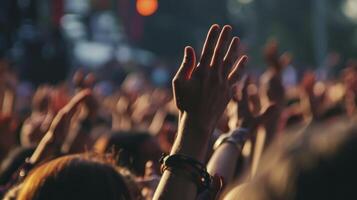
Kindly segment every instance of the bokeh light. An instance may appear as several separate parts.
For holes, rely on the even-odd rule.
[[[138,13],[143,16],[149,16],[153,14],[157,11],[158,7],[158,0],[137,0],[136,4],[136,8]]]
[[[345,15],[351,20],[357,23],[357,0],[346,0],[342,7],[342,10]]]

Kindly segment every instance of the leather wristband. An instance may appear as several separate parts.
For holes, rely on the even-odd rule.
[[[181,171],[184,175],[186,177],[196,184],[199,192],[201,192],[206,189],[210,188],[212,180],[212,178],[208,173],[205,166],[203,164],[196,160],[188,156],[180,154],[174,154],[164,157],[163,156],[160,160],[161,166],[161,170],[162,174],[165,170],[171,171],[172,173],[176,173],[177,171]]]

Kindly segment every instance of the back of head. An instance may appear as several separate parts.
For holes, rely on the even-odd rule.
[[[357,127],[349,123],[345,121],[329,125],[311,127],[304,133],[300,135],[293,135],[278,142],[270,149],[262,160],[256,176],[251,182],[243,186],[239,186],[230,191],[226,198],[227,199],[268,200],[278,200],[282,199],[287,200],[338,199],[357,199],[357,192],[355,188],[357,177]]]
[[[153,136],[146,132],[122,131],[120,132],[116,132],[106,136],[104,136],[98,140],[95,146],[97,152],[102,153],[115,153],[116,157],[117,164],[126,168],[127,168],[137,175],[144,175],[145,167],[146,162],[150,160],[154,161],[159,160],[161,155],[161,151],[159,145]]]
[[[93,200],[103,199],[112,200],[124,200],[131,199],[129,190],[123,177],[109,164],[101,160],[88,155],[72,155],[70,156],[64,156],[44,164],[33,170],[25,180],[18,197],[19,200],[61,200],[65,199],[70,200],[80,199]]]

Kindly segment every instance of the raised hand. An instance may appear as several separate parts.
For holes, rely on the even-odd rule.
[[[269,106],[263,113],[256,115],[254,115],[250,107],[250,100],[248,92],[248,88],[251,81],[249,76],[245,79],[244,84],[241,93],[241,97],[239,98],[235,98],[238,104],[238,122],[237,126],[239,127],[248,128],[250,132],[254,132],[257,127],[263,123],[269,118],[272,116],[272,113],[276,112],[276,106],[274,105]]]
[[[72,81],[76,90],[76,92],[80,92],[83,90],[88,89],[92,89],[92,91],[94,87],[96,82],[96,76],[91,72],[87,74],[86,74],[81,70],[77,70],[73,76]],[[87,102],[88,105],[87,108],[88,113],[86,117],[91,120],[94,120],[97,116],[97,112],[99,105],[98,101],[92,96],[93,98],[88,99]]]
[[[277,106],[283,106],[285,95],[285,91],[284,87],[282,83],[282,74],[283,68],[291,62],[291,56],[287,53],[280,55],[279,54],[277,41],[273,40],[268,42],[264,50],[264,56],[268,65],[268,70],[262,75],[262,81],[261,85],[266,88],[266,94],[270,102],[273,102]]]
[[[208,143],[213,130],[231,98],[233,93],[233,86],[240,78],[244,65],[247,60],[247,56],[242,56],[238,61],[238,54],[239,38],[234,36],[231,40],[232,27],[228,26],[224,26],[221,30],[218,25],[213,25],[210,29],[205,42],[199,62],[196,64],[196,56],[193,47],[185,47],[185,55],[182,63],[178,71],[173,80],[173,86],[174,98],[177,106],[180,111],[180,115],[178,131],[175,141],[170,154],[177,154],[186,155],[202,163],[205,160],[208,148]],[[172,200],[179,199],[195,199],[197,195],[197,185],[190,180],[184,177],[179,170],[176,175],[166,170],[161,179],[153,199],[168,199]],[[183,194],[178,196],[177,194]]]
[[[45,157],[46,157],[45,153],[54,153],[59,152],[67,133],[69,132],[70,123],[80,104],[90,99],[91,94],[91,90],[83,90],[78,93],[57,113],[52,122],[49,129],[43,138],[33,154],[30,159],[30,163],[37,163]]]
[[[240,78],[244,64],[247,60],[247,56],[242,56],[238,61],[238,54],[239,38],[234,36],[231,41],[232,27],[227,25],[220,29],[219,25],[213,25],[209,31],[203,49],[201,57],[198,63],[196,61],[196,55],[193,47],[186,47],[183,61],[178,71],[173,80],[173,86],[174,96],[176,103],[181,115],[187,115],[196,125],[209,131],[213,130],[219,118],[222,114],[232,96],[232,87]]]
[[[306,95],[305,97],[308,99],[310,106],[310,111],[314,120],[319,120],[320,117],[323,111],[325,97],[324,92],[324,90],[316,92],[316,90],[314,91],[315,86],[317,82],[315,73],[311,71],[308,71],[304,73],[301,83],[301,88]]]
[[[96,78],[94,74],[93,73],[89,73],[85,76],[84,72],[82,70],[77,70],[73,76],[72,81],[75,87],[80,90],[81,89],[89,88],[93,88],[94,85],[96,81]]]
[[[281,66],[279,61],[278,48],[278,44],[276,40],[272,40],[267,43],[264,50],[264,56],[267,63],[268,65],[269,63],[269,67],[272,67],[280,71],[281,70]]]
[[[58,112],[51,124],[49,130],[49,132],[53,134],[53,138],[54,142],[60,142],[64,139],[63,137],[68,131],[71,120],[77,110],[79,105],[86,100],[90,100],[89,99],[91,92],[90,90],[83,90],[73,97],[69,103]]]
[[[316,77],[315,73],[311,71],[308,71],[304,73],[301,83],[301,86],[304,91],[305,92],[309,95],[313,95],[313,89],[316,82]]]

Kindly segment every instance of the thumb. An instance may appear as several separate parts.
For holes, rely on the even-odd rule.
[[[190,78],[193,70],[195,66],[196,60],[195,52],[193,48],[189,46],[187,46],[184,51],[184,57],[181,65],[175,76],[176,79],[182,79],[186,80]]]

